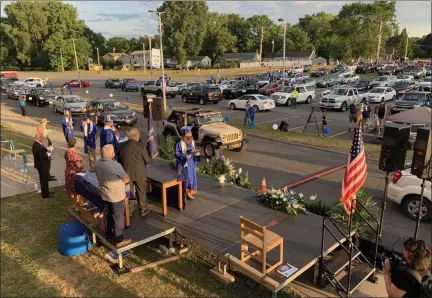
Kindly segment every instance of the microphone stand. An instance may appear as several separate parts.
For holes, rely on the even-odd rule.
[[[423,203],[424,195],[425,181],[427,180],[424,178],[422,179],[421,190],[420,200],[419,204],[417,217],[414,238],[417,240],[419,229],[421,218],[421,211]]]

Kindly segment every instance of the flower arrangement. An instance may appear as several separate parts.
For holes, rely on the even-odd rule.
[[[230,159],[223,157],[214,157],[209,160],[210,159],[207,159],[207,163],[199,166],[198,165],[197,170],[199,173],[206,174],[212,176],[220,176],[225,175],[230,176],[234,175],[235,170],[234,165]]]
[[[236,172],[236,170],[233,171],[233,175],[230,175],[230,177],[231,183],[236,184],[236,185],[249,190],[255,190],[254,186],[250,180],[249,180],[247,171],[246,174],[243,176],[241,176],[242,172],[242,168],[239,168]]]
[[[304,201],[302,199],[304,194],[300,193],[296,193],[293,191],[286,188],[282,189],[275,189],[273,188],[263,193],[259,193],[259,200],[266,205],[276,210],[282,211],[296,216],[299,212],[303,213],[308,214],[307,210],[306,210]]]

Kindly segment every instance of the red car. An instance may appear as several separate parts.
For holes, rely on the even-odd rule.
[[[269,95],[274,93],[280,91],[280,85],[276,83],[271,83],[266,85],[260,89],[259,88],[259,93],[263,95]]]
[[[72,80],[70,81],[65,83],[61,86],[65,86],[69,85],[71,87],[80,87],[80,84],[78,80]],[[81,86],[84,87],[90,87],[90,85],[89,81],[87,81],[81,80]]]

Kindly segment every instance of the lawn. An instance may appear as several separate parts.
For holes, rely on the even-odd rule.
[[[0,126],[2,140],[12,140],[14,143],[16,149],[23,149],[27,151],[31,148],[34,142],[34,139],[27,136],[19,132],[3,122]],[[2,154],[3,156],[3,151],[7,152],[9,148],[9,145],[2,145],[1,150],[2,150]]]

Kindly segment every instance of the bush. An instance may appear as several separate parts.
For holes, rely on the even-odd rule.
[[[207,163],[203,165],[201,165],[197,167],[197,171],[200,173],[205,174],[212,176],[218,176],[225,175],[232,176],[234,173],[234,166],[230,159],[222,157],[214,157],[209,160],[207,158]]]
[[[242,169],[240,168],[239,167],[238,171],[234,171],[233,175],[230,176],[231,182],[243,188],[250,190],[255,190],[255,188],[251,181],[248,178],[248,173],[246,172],[245,176],[241,176],[242,172]]]
[[[159,155],[162,159],[169,160],[170,162],[171,166],[175,166],[175,146],[177,141],[176,138],[170,137],[172,136],[168,136],[160,139],[159,146]]]
[[[317,201],[305,202],[305,206],[308,211],[315,214],[325,217],[330,215],[330,212],[332,208],[333,207],[324,203],[320,200]]]

